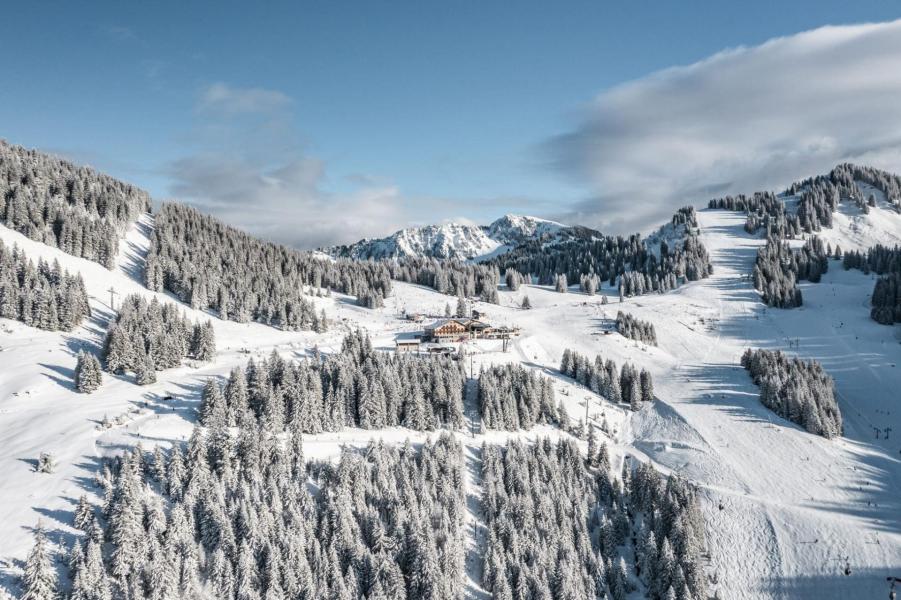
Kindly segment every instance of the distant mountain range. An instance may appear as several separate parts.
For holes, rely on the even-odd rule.
[[[421,257],[468,260],[488,257],[505,251],[525,241],[556,233],[565,228],[563,224],[535,217],[508,214],[485,226],[451,223],[403,229],[385,238],[365,239],[350,245],[335,246],[325,250],[331,256],[358,259],[375,259]]]

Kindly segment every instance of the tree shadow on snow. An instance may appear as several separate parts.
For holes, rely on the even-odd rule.
[[[891,584],[886,578],[891,576],[900,577],[901,564],[896,568],[874,568],[867,566],[861,566],[854,556],[838,555],[826,558],[822,566],[823,574],[784,577],[763,582],[758,590],[747,590],[753,594],[769,597],[835,599],[840,600],[852,598],[887,598],[891,589]],[[845,576],[845,569],[850,562],[850,574]],[[901,592],[901,584],[896,584],[896,591]],[[723,586],[728,588],[728,582],[723,582]]]
[[[50,373],[41,373],[46,377],[60,386],[69,391],[76,391],[74,380],[75,369],[58,365],[54,365],[46,363],[37,363],[42,367],[50,370],[59,375],[59,377]]]
[[[133,242],[126,240],[126,245],[124,253],[124,261],[120,263],[120,267],[127,277],[139,284],[144,285],[144,274],[146,261],[143,249]],[[139,222],[135,225],[145,235],[149,235],[150,228],[145,224]]]
[[[197,383],[184,384],[180,383],[170,383],[168,388],[162,393],[146,392],[142,395],[141,399],[130,402],[136,407],[150,410],[158,414],[177,414],[189,422],[195,422],[197,418],[202,391],[207,380],[211,377],[197,377]],[[225,379],[220,376],[213,376],[221,382]]]

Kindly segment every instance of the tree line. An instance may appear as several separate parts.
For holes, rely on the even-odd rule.
[[[69,254],[97,262],[110,269],[114,266],[120,237],[128,225],[142,213],[150,210],[150,198],[146,192],[86,167],[77,166],[67,161],[0,140],[0,222],[31,239],[60,249]]]
[[[62,269],[57,260],[50,264],[40,258],[36,266],[18,246],[8,247],[0,240],[0,317],[21,321],[27,325],[51,331],[73,331],[91,312],[85,286],[80,274],[71,275]]]
[[[747,349],[740,362],[749,372],[755,384],[759,386],[761,403],[779,415],[803,427],[809,432],[828,438],[839,436],[843,433],[842,417],[836,400],[833,380],[818,362],[812,360],[808,361],[788,357],[780,351],[756,350]]]
[[[500,275],[497,266],[485,264],[467,262],[454,259],[438,259],[431,257],[408,257],[386,261],[391,279],[430,287],[440,293],[468,298],[479,297],[482,301],[497,304],[498,300],[497,287],[500,280]]]
[[[836,195],[841,200],[847,199],[853,201],[859,205],[875,206],[875,200],[865,196],[857,182],[863,182],[883,193],[887,202],[896,206],[901,202],[901,177],[892,173],[866,166],[857,165],[850,163],[844,163],[835,167],[829,174],[812,177],[794,184],[788,189],[788,193],[795,194],[804,189],[817,189]]]
[[[156,372],[179,366],[182,360],[188,357],[203,361],[210,361],[216,356],[215,333],[211,322],[202,323],[191,323],[175,303],[161,303],[155,298],[149,302],[140,295],[134,294],[124,298],[114,322],[110,324],[105,339],[102,356],[107,370],[113,373],[134,373],[136,381],[140,386],[156,382]]]
[[[858,183],[866,183],[883,193],[887,201],[896,207],[901,205],[901,178],[894,174],[872,168],[845,163],[837,166],[830,173],[795,182],[779,195],[769,192],[757,192],[750,196],[742,194],[709,200],[708,208],[739,211],[748,213],[745,228],[749,233],[755,233],[762,228],[768,237],[772,236],[778,239],[793,239],[804,233],[814,233],[824,227],[831,228],[833,221],[832,215],[838,208],[840,201],[853,202],[863,213],[868,213],[870,208],[877,205],[874,193],[865,196]],[[786,209],[785,200],[797,199],[797,206],[793,213]]]
[[[643,402],[651,402],[654,398],[653,381],[649,372],[643,368],[639,371],[629,363],[624,363],[620,371],[611,359],[604,360],[599,354],[593,361],[573,350],[565,349],[561,361],[560,371],[578,382],[595,393],[601,395],[611,402],[615,403],[624,402],[629,404],[632,410],[638,410]]]
[[[652,323],[635,318],[631,314],[618,311],[616,319],[616,327],[618,332],[624,337],[642,342],[656,347],[657,343],[656,331]]]
[[[650,599],[707,599],[707,583],[701,555],[705,546],[705,532],[694,488],[675,476],[665,480],[650,466],[640,465],[633,473],[626,462],[620,480],[612,471],[606,446],[584,459],[573,440],[560,440],[555,444],[545,437],[532,445],[511,439],[505,446],[483,445],[483,509],[489,530],[483,570],[483,585],[498,600],[528,598],[623,599],[640,588]],[[625,557],[633,558],[630,566]]]
[[[145,270],[145,284],[153,291],[169,291],[196,309],[213,309],[221,318],[241,322],[256,321],[291,330],[306,329],[324,331],[328,325],[324,312],[317,313],[309,297],[333,290],[356,297],[358,304],[368,308],[380,308],[390,293],[392,279],[427,286],[441,293],[467,297],[479,297],[482,301],[498,303],[497,288],[500,277],[497,267],[452,260],[413,257],[376,261],[364,261],[341,258],[332,259],[257,239],[193,208],[168,202],[163,205],[156,218]]]
[[[299,361],[287,361],[274,352],[268,359],[256,362],[251,359],[245,368],[233,370],[224,386],[214,380],[208,381],[204,389],[200,412],[201,423],[213,429],[222,429],[249,423],[258,423],[269,431],[280,432],[287,429],[298,433],[315,433],[340,430],[347,426],[374,429],[401,426],[416,430],[457,429],[463,426],[463,397],[465,380],[461,362],[448,357],[399,356],[373,350],[367,334],[358,331],[345,336],[340,354],[319,356]]]

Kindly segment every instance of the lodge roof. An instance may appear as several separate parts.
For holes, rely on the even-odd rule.
[[[424,328],[434,330],[451,323],[456,323],[464,327],[468,325],[471,320],[469,319],[445,318],[447,319],[440,319],[429,325]]]

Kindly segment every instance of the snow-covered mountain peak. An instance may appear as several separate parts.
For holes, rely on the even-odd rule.
[[[504,246],[513,246],[526,240],[557,232],[566,226],[559,223],[530,216],[508,214],[485,226],[474,225],[451,222],[442,224],[402,229],[385,238],[365,239],[348,246],[334,247],[328,251],[333,255],[361,259],[374,259],[420,257],[431,257],[445,259],[473,259],[504,251]]]
[[[525,238],[538,237],[558,231],[566,226],[556,222],[531,216],[507,214],[490,224],[487,228],[489,237],[508,243],[520,241]]]
[[[430,225],[425,227],[404,229],[385,239],[371,241],[372,250],[381,249],[388,251],[384,257],[426,256],[438,258],[454,258],[467,259],[493,252],[501,243],[488,236],[481,226],[456,223],[447,223],[439,225]],[[374,259],[378,257],[369,253]]]

